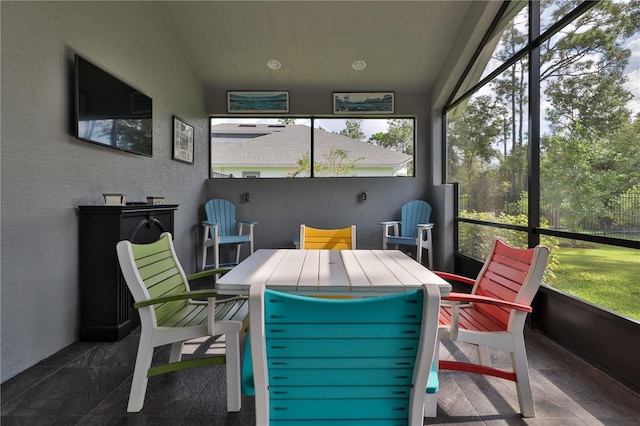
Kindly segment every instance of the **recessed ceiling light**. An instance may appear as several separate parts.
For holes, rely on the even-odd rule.
[[[366,68],[366,62],[362,60],[357,60],[352,64],[352,68],[357,71],[360,71]]]
[[[274,59],[270,59],[272,60],[267,61],[267,65],[269,69],[275,70],[280,69],[282,65],[279,60]]]

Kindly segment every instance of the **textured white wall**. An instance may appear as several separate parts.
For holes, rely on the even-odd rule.
[[[204,195],[203,182],[207,175],[208,151],[206,136],[208,129],[201,88],[155,5],[150,2],[1,2],[1,95],[1,382],[6,380],[76,340],[79,322],[78,225],[76,206],[102,203],[101,194],[105,192],[123,192],[129,201],[145,200],[147,195],[165,195],[167,203],[181,204],[176,214],[175,234],[177,250],[188,272],[195,271],[195,226]],[[152,158],[123,153],[77,140],[72,135],[70,123],[72,99],[72,62],[74,52],[79,54],[153,98],[154,137]],[[196,139],[195,166],[171,160],[171,118],[174,113],[195,127]]]

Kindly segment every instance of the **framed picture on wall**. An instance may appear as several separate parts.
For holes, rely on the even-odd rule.
[[[333,92],[333,114],[393,114],[395,109],[394,100],[394,92]]]
[[[173,116],[173,158],[174,160],[190,164],[194,164],[194,128],[176,116]]]
[[[289,91],[229,91],[227,94],[227,109],[228,113],[289,113]]]

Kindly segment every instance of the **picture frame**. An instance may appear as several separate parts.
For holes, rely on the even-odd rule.
[[[227,112],[230,113],[289,113],[289,91],[227,91]]]
[[[194,164],[194,128],[190,125],[175,115],[173,117],[173,158],[174,160],[190,164]]]
[[[333,92],[333,114],[393,114],[395,111],[395,96],[394,92]]]

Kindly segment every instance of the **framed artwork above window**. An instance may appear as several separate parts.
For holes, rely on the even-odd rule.
[[[289,113],[289,91],[229,91],[227,94],[227,109],[228,113]]]
[[[353,115],[366,114],[394,114],[394,92],[366,92],[362,93],[344,92],[333,92],[333,114],[349,114]]]

